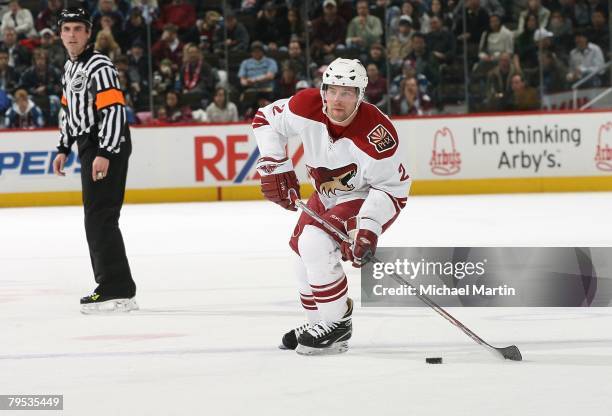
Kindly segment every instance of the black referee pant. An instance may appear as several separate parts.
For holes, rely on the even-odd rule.
[[[82,137],[77,140],[81,165],[82,196],[85,216],[84,220],[87,240],[95,279],[98,286],[94,292],[104,296],[132,298],[136,294],[136,286],[133,280],[127,258],[124,243],[118,222],[124,198],[128,166],[128,160],[132,149],[129,131],[126,136],[126,142],[122,143],[120,153],[114,156],[110,161],[108,173],[104,179],[94,182],[92,178],[92,164],[97,154],[98,147],[96,134],[89,137]]]

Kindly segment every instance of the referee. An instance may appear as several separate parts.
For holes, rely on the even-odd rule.
[[[76,140],[81,166],[82,197],[84,208],[86,234],[95,280],[98,285],[93,294],[81,299],[81,313],[124,312],[139,309],[134,299],[136,287],[132,278],[118,221],[124,198],[129,157],[131,152],[131,138],[126,119],[125,102],[120,86],[116,69],[109,58],[93,49],[88,43],[91,36],[92,23],[88,12],[82,8],[69,8],[62,10],[58,24],[62,41],[69,55],[62,78],[63,95],[61,100],[63,110],[60,117],[60,141],[57,155],[53,162],[54,174],[65,176],[64,167],[66,159],[71,151],[72,145]]]

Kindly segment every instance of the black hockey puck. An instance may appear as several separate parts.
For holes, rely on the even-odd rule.
[[[433,364],[442,364],[442,358],[440,357],[429,357],[427,358],[426,359],[426,363]]]

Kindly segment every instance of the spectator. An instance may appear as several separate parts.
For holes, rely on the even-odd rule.
[[[165,106],[160,106],[155,109],[155,117],[154,119],[150,121],[150,124],[156,125],[163,124],[167,123],[168,118]]]
[[[142,81],[141,77],[136,68],[130,66],[130,61],[128,56],[124,55],[120,55],[115,58],[114,62],[120,78],[122,89],[124,92],[130,96],[130,107],[134,108],[136,103],[140,102],[140,97]]]
[[[111,33],[113,37],[119,44],[124,44],[130,41],[127,39],[121,25],[117,25],[115,21],[115,17],[111,14],[105,14],[100,17],[99,23],[99,30],[95,31],[92,35],[93,39],[97,39],[98,32],[105,31]]]
[[[566,66],[558,59],[552,51],[544,51],[541,55],[541,60],[543,80],[543,89],[545,94],[549,94],[561,92],[567,90],[567,81],[566,83],[567,70]]]
[[[590,5],[587,0],[579,0],[574,2],[573,9],[573,14],[575,21],[575,26],[582,29],[587,27],[590,23],[590,18],[591,14]]]
[[[144,52],[144,45],[138,41],[135,41],[130,49],[128,57],[128,71],[129,77],[132,82],[138,82],[141,90],[143,90],[148,94],[148,61],[145,57]]]
[[[535,31],[534,36],[534,41],[536,45],[537,50],[541,52],[542,51],[554,51],[556,48],[552,41],[553,40],[553,36],[552,32],[547,31],[546,29],[540,28]]]
[[[128,51],[136,41],[142,45],[147,44],[147,30],[145,20],[140,9],[135,7],[129,12],[129,17],[125,25],[120,45],[123,51]]]
[[[465,21],[466,32],[463,32],[463,28],[462,13],[456,14],[454,23],[455,27],[454,33],[457,35],[457,39],[461,41],[466,38],[468,45],[468,51],[469,55],[473,56],[472,51],[476,51],[483,33],[489,28],[489,15],[485,9],[480,6],[480,0],[466,0],[466,23]]]
[[[575,34],[575,43],[576,47],[570,52],[570,71],[567,76],[567,80],[572,83],[600,71],[604,64],[604,59],[602,51],[599,46],[589,41],[584,31],[577,31]],[[597,87],[601,86],[602,80],[599,75],[594,77],[581,86],[584,87]]]
[[[430,31],[426,36],[426,42],[431,52],[433,57],[439,65],[444,64],[450,64],[454,58],[455,50],[456,47],[453,35],[447,29],[442,26],[442,21],[437,15],[430,18]]]
[[[336,0],[337,11],[338,15],[348,24],[352,19],[355,15],[356,7],[356,2],[353,0]],[[321,0],[316,0],[319,1]],[[344,43],[344,38],[343,41]]]
[[[605,56],[610,54],[610,48],[609,29],[607,20],[603,10],[597,8],[591,15],[591,27],[586,30],[587,37],[595,44],[600,47]]]
[[[502,111],[510,107],[511,95],[511,84],[512,76],[519,72],[512,62],[511,53],[503,52],[499,56],[497,66],[488,73],[486,87],[486,100],[485,104],[488,110],[493,111]]]
[[[181,34],[185,33],[190,29],[196,25],[196,12],[194,6],[183,0],[172,0],[171,2],[162,8],[161,13],[155,24],[157,29],[165,28],[167,24],[172,24],[177,27]]]
[[[112,32],[106,30],[102,30],[97,34],[94,48],[98,51],[107,56],[112,60],[121,54],[121,50],[114,38]]]
[[[566,58],[569,54],[569,52],[573,47],[573,30],[572,21],[568,18],[563,16],[561,11],[551,11],[551,16],[549,20],[548,30],[553,34],[553,43],[557,46],[557,50],[562,52],[562,56]]]
[[[0,47],[2,47],[8,51],[9,59],[9,65],[15,69],[17,73],[21,73],[31,64],[31,56],[27,48],[21,45],[17,41],[17,33],[15,29],[9,26],[2,29],[3,37],[3,41]]]
[[[384,34],[389,26],[390,28],[391,21],[401,15],[400,7],[396,5],[391,4],[391,0],[375,0],[375,4],[374,7],[370,7],[370,11],[372,15],[377,17],[381,22],[383,26],[383,32]]]
[[[490,25],[489,30],[483,33],[479,45],[479,67],[487,71],[495,64],[500,54],[504,52],[512,54],[514,50],[513,39],[513,33],[503,25],[502,25],[500,16],[496,15],[491,15],[489,18]]]
[[[177,88],[179,83],[177,79],[176,71],[174,69],[173,63],[169,59],[165,59],[160,62],[159,69],[155,71],[153,78],[153,95],[161,97],[165,96],[167,91],[173,90]]]
[[[386,76],[387,72],[387,59],[384,47],[380,43],[376,43],[371,45],[368,58],[366,61],[366,66],[371,63],[377,65],[380,75]]]
[[[525,30],[526,20],[529,15],[535,15],[539,24],[539,28],[545,28],[548,24],[551,13],[547,8],[542,6],[540,0],[528,0],[528,4],[527,9],[521,12],[519,17],[518,26],[516,33],[516,36],[519,36]]]
[[[296,40],[292,40],[289,44],[288,51],[288,58],[282,61],[280,65],[286,66],[290,66],[293,70],[297,77],[297,78],[302,79],[306,78],[307,74],[307,70],[305,61],[304,57],[300,43]]]
[[[48,58],[47,51],[43,49],[36,49],[33,54],[33,65],[24,72],[21,76],[20,83],[20,87],[26,90],[30,95],[42,97],[53,96],[59,103],[59,98],[62,94],[61,77],[60,71],[56,68],[48,64]]]
[[[145,23],[149,24],[153,22],[154,18],[155,20],[159,14],[158,0],[131,0],[132,5],[132,9],[136,8],[140,10]]]
[[[135,124],[136,120],[134,108],[134,99],[132,93],[138,93],[131,88],[131,84],[126,71],[118,69],[118,77],[121,90],[124,96],[125,101],[125,105],[126,117],[128,124]],[[127,58],[124,56],[120,56],[119,59]]]
[[[207,118],[209,122],[221,123],[228,122],[234,122],[238,121],[238,113],[236,105],[229,101],[228,93],[226,89],[222,87],[216,88],[213,100],[206,109]]]
[[[279,15],[273,1],[269,0],[264,5],[260,16],[256,20],[253,39],[261,42],[268,51],[276,51],[281,46],[288,46],[289,36],[290,36],[288,23],[285,17]]]
[[[34,104],[29,98],[27,93],[24,89],[19,89],[14,93],[15,102],[5,115],[5,127],[9,128],[30,129],[44,127],[44,120],[42,112],[39,107]]]
[[[134,7],[133,1],[131,0],[116,0],[117,8],[117,10],[121,13],[124,18],[128,16],[129,15],[129,11]],[[90,0],[86,0],[84,1],[88,1]]]
[[[298,79],[292,67],[288,65],[282,67],[280,79],[276,83],[274,94],[275,99],[288,98],[295,94],[295,86],[298,81]]]
[[[439,19],[441,26],[447,30],[450,30],[452,27],[452,14],[447,11],[444,6],[441,0],[432,0],[431,5],[431,9],[428,15],[430,19],[430,24],[432,18],[436,17]]]
[[[322,61],[324,57],[330,61],[335,58],[337,50],[343,50],[345,47],[344,43],[346,36],[347,25],[345,20],[337,14],[336,0],[325,0],[323,3],[323,15],[317,18],[312,21],[312,46],[311,46],[313,58],[317,61]]]
[[[429,96],[421,92],[415,77],[412,76],[402,81],[400,88],[401,93],[399,95],[395,96],[392,102],[393,106],[393,114],[398,115],[423,115],[429,113],[431,106],[431,100]]]
[[[190,30],[185,37],[185,41],[199,46],[200,49],[205,52],[212,53],[214,40],[218,30],[219,30],[219,22],[222,16],[216,11],[212,10],[207,12],[206,13],[204,19],[200,19],[196,22],[196,26]]]
[[[429,15],[425,13],[413,3],[410,1],[404,1],[402,9],[402,14],[410,16],[412,18],[415,25],[415,29],[424,34],[429,33],[430,29],[430,20]]]
[[[64,5],[63,0],[47,0],[47,4],[46,8],[39,13],[36,19],[35,26],[40,33],[43,29],[47,28],[57,33],[58,29],[58,25],[59,15]]]
[[[260,91],[271,92],[274,87],[274,79],[278,71],[276,61],[264,55],[263,45],[256,40],[251,46],[251,58],[246,59],[241,63],[238,75],[242,86],[247,89],[252,89]]]
[[[194,43],[187,46],[185,54],[185,62],[181,69],[179,78],[182,89],[183,95],[196,96],[200,98],[204,103],[204,108],[212,98],[214,89],[219,79],[217,70],[212,67],[205,61],[199,48]]]
[[[408,78],[417,76],[416,71],[410,60],[405,60],[402,64],[401,69],[401,73],[397,75],[392,79],[389,90],[389,97],[395,97],[401,94],[401,86],[404,80]]]
[[[65,50],[58,39],[55,34],[52,30],[48,28],[43,28],[40,33],[40,48],[46,50],[50,66],[51,65],[58,69],[62,69],[66,61],[66,57]]]
[[[511,77],[512,101],[510,110],[519,111],[531,111],[540,109],[540,99],[535,88],[527,86],[526,82],[522,74],[518,73]]]
[[[559,0],[559,5],[558,9],[561,14],[566,18],[570,20],[572,27],[576,27],[577,20],[576,17],[576,0]]]
[[[7,50],[3,48],[0,48],[0,91],[4,91],[7,95],[12,93],[16,88],[18,84],[18,77],[17,73],[13,67],[9,66],[9,54]]]
[[[119,30],[123,28],[124,20],[124,15],[119,11],[115,0],[99,0],[96,10],[92,13],[93,31],[92,36],[96,36],[99,31],[103,29],[101,22],[102,18],[106,16],[112,20],[115,30]]]
[[[518,70],[522,72],[531,69],[538,67],[538,49],[535,40],[535,33],[539,26],[536,14],[528,14],[525,18],[525,27],[521,34],[516,38],[514,63]]]
[[[414,32],[412,26],[412,19],[408,16],[400,16],[398,24],[398,30],[396,34],[390,36],[388,42],[388,50],[389,60],[392,66],[396,69],[401,67],[404,58],[409,55],[412,49],[411,43],[411,37]]]
[[[227,10],[225,14],[225,25],[227,25],[227,38],[225,38],[225,30],[222,26],[217,32],[217,35],[214,44],[214,49],[216,53],[224,53],[226,44],[229,52],[246,52],[250,41],[248,32],[244,25],[238,21],[233,11]]]
[[[289,43],[293,40],[297,40],[299,42],[304,42],[304,35],[305,31],[303,22],[298,9],[294,7],[288,9],[287,16],[287,20],[289,28]]]
[[[164,107],[166,116],[164,120],[159,120],[168,123],[177,123],[192,122],[193,120],[190,108],[181,104],[181,98],[180,94],[176,91],[170,91],[166,92],[165,99],[165,103]]]
[[[439,68],[435,60],[427,49],[424,35],[420,33],[415,33],[412,38],[412,45],[413,49],[407,58],[411,63],[417,74],[421,74],[426,78],[428,82],[435,86],[437,86],[439,79]]]
[[[363,52],[367,51],[373,43],[380,42],[383,31],[381,22],[377,17],[369,15],[368,0],[358,0],[356,4],[357,12],[357,16],[352,19],[348,26],[347,33],[346,43],[348,47],[355,48]]]
[[[376,106],[381,110],[385,109],[387,102],[387,82],[385,78],[381,76],[377,65],[373,63],[369,63],[367,66],[368,84],[366,88],[365,95],[366,101]]]
[[[2,18],[1,28],[3,31],[7,28],[14,28],[17,34],[18,39],[32,38],[36,36],[38,33],[34,27],[34,21],[31,12],[27,9],[21,8],[20,4],[18,0],[11,0],[8,4],[8,10]]]
[[[482,9],[484,9],[487,15],[495,14],[503,18],[506,14],[505,8],[508,2],[504,0],[480,0],[479,4]],[[458,2],[452,5],[453,1],[449,1],[449,7],[452,11],[451,14],[461,19],[462,10],[463,6],[463,0],[459,0]],[[501,5],[503,1],[504,5]],[[520,3],[520,1],[516,3]]]
[[[161,38],[152,46],[152,55],[157,67],[163,59],[169,59],[172,63],[174,71],[178,69],[182,63],[182,55],[184,46],[178,37],[178,28],[173,24],[167,24],[164,28]]]
[[[393,18],[390,24],[390,30],[391,34],[396,34],[399,28],[399,19],[405,16],[410,17],[413,27],[415,31],[421,32],[422,29],[429,30],[429,15],[421,15],[410,0],[407,0],[402,3],[400,16]]]

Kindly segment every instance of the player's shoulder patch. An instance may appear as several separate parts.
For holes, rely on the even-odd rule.
[[[382,153],[386,151],[390,150],[397,146],[397,141],[387,129],[384,125],[380,123],[374,127],[367,136],[368,142],[373,145],[375,149],[378,153]]]
[[[314,121],[323,122],[325,119],[322,110],[322,101],[319,89],[315,88],[310,88],[300,91],[291,98],[288,103],[290,111],[294,114]]]
[[[370,156],[376,159],[382,159],[393,156],[399,144],[398,135],[393,125],[388,117],[372,104],[366,103],[362,103],[358,114],[350,128],[347,135],[359,148]]]

